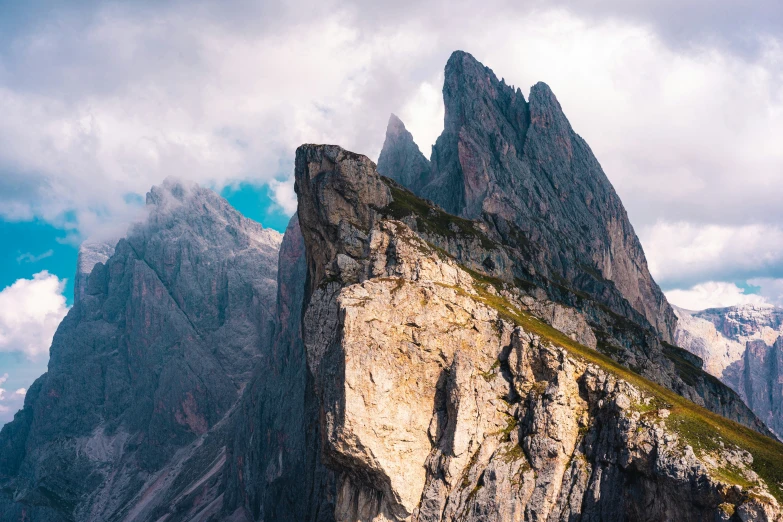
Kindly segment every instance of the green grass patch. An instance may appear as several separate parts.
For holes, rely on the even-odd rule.
[[[503,454],[501,458],[503,462],[507,464],[524,459],[523,470],[529,469],[529,464],[522,448],[519,444],[512,444],[510,448]]]
[[[479,374],[486,382],[490,382],[494,381],[497,376],[497,374],[493,372],[489,371],[485,372],[479,372]]]
[[[749,489],[756,485],[756,484],[748,480],[738,467],[729,465],[713,471],[712,475],[726,483],[741,485],[745,489]]]
[[[594,364],[652,396],[656,407],[667,407],[671,413],[665,422],[668,428],[681,436],[684,442],[692,446],[697,454],[720,450],[720,441],[726,446],[732,445],[747,451],[753,456],[753,464],[749,467],[764,480],[772,494],[779,502],[783,502],[783,444],[760,434],[753,430],[723,417],[697,405],[668,389],[653,382],[622,366],[607,356],[580,344],[533,316],[518,309],[502,297],[491,294],[477,284],[478,298],[508,320],[535,334],[588,363]],[[718,478],[729,478],[725,470],[717,474]]]
[[[507,424],[499,433],[502,442],[510,442],[510,434],[518,427],[518,422],[516,418],[512,415],[508,415]]]
[[[492,250],[496,248],[495,242],[488,238],[477,226],[475,222],[449,214],[441,209],[433,206],[416,196],[411,192],[392,182],[387,178],[383,178],[389,187],[394,201],[379,211],[396,219],[402,219],[409,216],[415,216],[418,228],[425,232],[445,237],[453,236],[457,234],[474,238],[480,241],[482,248]]]
[[[384,282],[393,282],[394,284],[390,291],[390,294],[393,295],[396,293],[405,285],[406,281],[403,277],[382,277],[375,279],[375,281]]]
[[[727,503],[723,503],[718,506],[728,517],[732,517],[735,513],[735,507],[733,504]]]

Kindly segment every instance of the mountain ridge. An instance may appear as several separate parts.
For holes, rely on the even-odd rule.
[[[735,390],[754,412],[779,436],[783,431],[783,417],[780,413],[783,406],[783,391],[778,384],[783,378],[783,366],[779,362],[783,345],[783,309],[779,307],[755,305],[742,305],[722,308],[713,308],[700,311],[688,311],[677,308],[676,312],[681,318],[676,334],[678,344],[705,360],[706,370]]]
[[[49,371],[30,388],[23,411],[0,431],[0,518],[29,522],[94,521],[131,522],[390,521],[783,520],[783,447],[733,390],[702,370],[703,360],[672,344],[673,312],[647,270],[643,252],[620,201],[586,144],[575,134],[548,86],[536,83],[528,101],[466,52],[455,52],[449,60],[444,88],[447,124],[428,163],[399,119],[391,116],[380,163],[335,145],[304,144],[295,151],[294,178],[299,207],[282,237],[241,216],[222,197],[197,185],[168,179],[148,192],[148,221],[132,229],[110,253],[99,245],[87,247],[79,265],[78,299],[55,337]],[[404,184],[420,184],[416,194]]]
[[[325,464],[337,474],[336,518],[343,520],[512,520],[523,516],[530,520],[567,519],[625,520],[728,519],[736,512],[745,517],[779,517],[776,460],[782,445],[706,411],[574,340],[588,323],[582,315],[486,274],[486,269],[460,264],[460,253],[480,247],[480,223],[472,231],[455,216],[451,252],[440,246],[433,236],[443,212],[377,175],[373,162],[335,146],[306,144],[297,150],[296,177],[300,222],[307,249],[309,280],[303,323],[303,339],[315,390],[321,404]],[[761,504],[732,501],[721,492],[733,479],[725,476],[723,459],[735,459],[716,442],[723,436],[727,448],[752,448],[751,459],[775,495],[766,494],[758,481]],[[572,315],[555,330],[535,317],[552,305],[556,316]],[[601,464],[604,457],[626,443],[633,457]],[[643,434],[656,432],[677,443],[669,445]],[[700,494],[685,485],[701,483]],[[600,501],[588,492],[601,489]]]
[[[673,337],[677,318],[650,274],[642,248],[619,198],[588,145],[573,130],[550,88],[543,81],[533,85],[528,102],[519,88],[515,89],[498,80],[493,71],[464,51],[455,51],[446,63],[443,93],[445,109],[444,130],[433,147],[429,180],[413,192],[433,201],[450,213],[470,219],[482,219],[510,241],[530,244],[526,264],[531,268],[525,277],[542,287],[549,280],[602,299],[615,312],[627,316],[623,299],[669,343]],[[414,145],[387,138],[378,165],[379,172],[404,184],[416,175],[399,168],[406,166],[386,160],[396,154],[393,147],[401,147],[407,156]],[[612,293],[617,294],[616,303],[606,299]]]

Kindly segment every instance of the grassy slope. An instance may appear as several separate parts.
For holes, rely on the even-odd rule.
[[[662,406],[670,409],[671,415],[666,419],[667,427],[678,434],[691,446],[697,454],[721,449],[720,442],[727,446],[733,445],[747,451],[753,455],[752,469],[765,481],[770,491],[779,501],[783,502],[783,445],[748,428],[725,418],[697,405],[668,389],[650,381],[619,364],[607,356],[578,343],[536,318],[516,308],[503,298],[487,292],[484,285],[479,283],[476,288],[482,301],[499,312],[502,316],[525,329],[538,335],[556,345],[564,348],[573,355],[585,361],[596,365],[653,396]],[[747,487],[751,485],[738,474],[727,469],[717,472],[718,478]]]
[[[729,420],[695,404],[670,390],[644,378],[599,352],[579,344],[555,329],[527,313],[516,308],[503,298],[486,291],[487,285],[493,285],[500,289],[504,283],[493,278],[468,270],[477,282],[475,286],[481,300],[512,322],[567,350],[573,355],[585,361],[596,365],[653,396],[660,405],[670,410],[670,416],[666,419],[667,427],[681,436],[694,450],[697,454],[719,450],[721,441],[725,446],[735,446],[750,452],[753,457],[752,469],[764,480],[770,491],[779,501],[783,503],[783,444],[766,437],[751,429]],[[472,221],[454,216],[432,206],[409,191],[387,181],[391,189],[394,202],[382,211],[395,219],[416,215],[418,228],[444,237],[455,233],[454,226],[462,235],[477,236],[484,247],[490,249],[494,247],[494,243],[482,233]],[[718,478],[727,482],[748,487],[753,485],[733,469],[721,469],[714,473]]]

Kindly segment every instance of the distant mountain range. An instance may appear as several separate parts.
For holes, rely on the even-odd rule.
[[[675,308],[679,320],[675,339],[677,344],[702,358],[707,371],[721,380],[735,390],[752,410],[779,436],[783,433],[783,336],[783,308],[769,306],[745,305],[732,307],[711,309],[695,312]]]

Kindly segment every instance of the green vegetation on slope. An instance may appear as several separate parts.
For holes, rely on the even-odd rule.
[[[489,250],[495,249],[496,244],[481,231],[473,221],[457,217],[429,204],[416,196],[408,190],[400,186],[390,179],[383,177],[392,194],[393,201],[380,211],[399,220],[412,215],[416,217],[417,227],[422,231],[446,237],[452,236],[456,233],[464,236],[475,237],[481,242],[482,248]]]
[[[656,401],[667,405],[671,412],[666,421],[667,427],[681,436],[687,444],[691,445],[697,455],[720,450],[725,446],[735,446],[749,452],[753,457],[751,469],[761,477],[777,500],[783,502],[783,444],[766,437],[751,429],[725,418],[695,404],[670,390],[651,381],[624,367],[607,356],[580,344],[533,316],[516,308],[503,297],[487,292],[485,284],[480,283],[475,286],[480,300],[497,311],[502,317],[566,350],[573,355],[589,363],[595,364],[604,370],[632,384],[641,390],[653,396]],[[750,484],[736,472],[729,469],[722,469],[715,473],[717,478],[746,487]]]
[[[603,354],[580,344],[533,316],[516,308],[504,298],[487,291],[488,284],[500,291],[506,284],[495,278],[481,274],[462,266],[476,281],[475,287],[481,301],[498,311],[502,317],[547,340],[589,363],[595,364],[604,370],[632,384],[653,397],[653,403],[667,407],[671,412],[666,421],[667,427],[677,434],[699,454],[713,452],[732,445],[747,451],[753,456],[752,470],[762,478],[778,501],[783,502],[783,444],[699,406],[672,391],[645,378]],[[472,221],[457,217],[429,204],[387,178],[383,178],[391,190],[394,201],[381,211],[395,219],[415,216],[419,230],[447,237],[456,233],[478,238],[486,250],[498,247]],[[690,357],[679,348],[671,345],[664,345],[664,355],[672,361],[684,382],[694,385],[700,377],[717,380],[692,363]],[[746,487],[751,484],[736,470],[725,468],[712,473],[716,478]],[[636,324],[596,302],[598,306],[606,309],[616,320],[618,327],[639,328]],[[437,247],[430,245],[438,253],[455,261],[452,256]],[[520,289],[529,291],[530,283],[518,281]],[[590,299],[586,294],[577,293],[581,298]],[[567,292],[575,291],[564,287]]]

